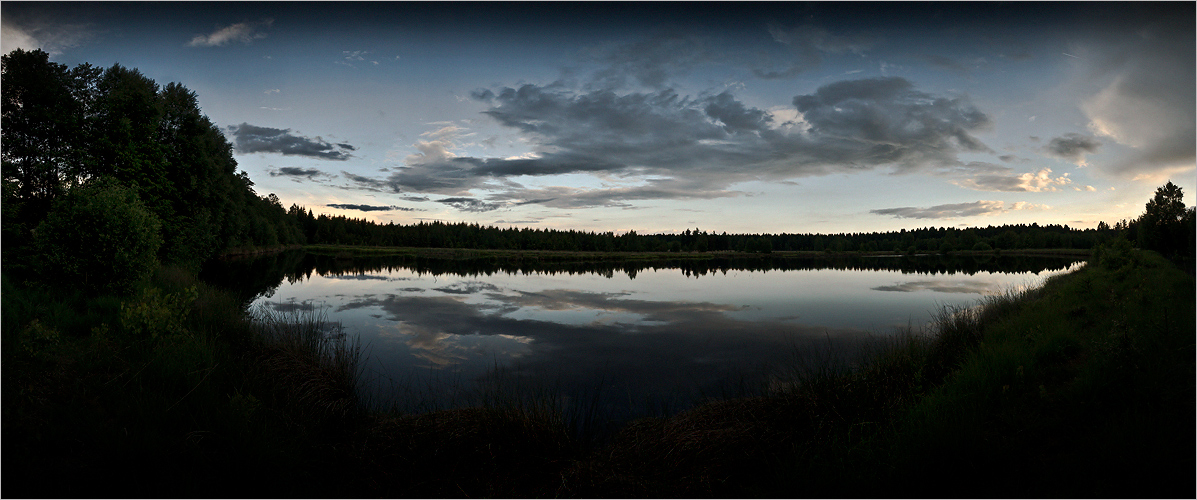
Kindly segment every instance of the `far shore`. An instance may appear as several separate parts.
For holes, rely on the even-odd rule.
[[[301,249],[314,254],[333,256],[338,258],[396,256],[414,256],[447,259],[466,259],[490,257],[549,257],[562,260],[613,260],[708,259],[732,257],[741,258],[810,258],[938,256],[1034,256],[1088,258],[1092,252],[1088,249],[1023,249],[963,250],[944,253],[938,252],[847,251],[773,251],[768,253],[731,251],[685,252],[658,252],[654,251],[622,252],[490,249],[406,247],[392,247],[318,244],[314,245],[294,245],[271,247],[251,247],[234,249],[219,255],[224,259],[234,259],[249,258]]]

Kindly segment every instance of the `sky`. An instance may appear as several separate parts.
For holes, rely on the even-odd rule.
[[[1037,223],[1086,228],[1136,217],[1157,188],[1170,180],[1182,188],[1191,207],[1197,194],[1195,110],[1195,3],[1041,3],[677,2],[639,3],[139,2],[5,2],[0,3],[0,50],[42,48],[59,64],[134,67],[161,85],[176,81],[196,92],[202,111],[225,133],[257,192],[322,213],[404,224],[435,220],[507,227],[650,233],[680,232],[686,229],[734,233],[842,233]]]

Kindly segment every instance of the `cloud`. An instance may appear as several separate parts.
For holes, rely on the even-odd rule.
[[[498,287],[489,283],[478,281],[466,281],[454,283],[445,287],[431,289],[443,293],[459,295],[471,295],[486,291],[487,292],[497,292],[501,290]]]
[[[92,24],[75,24],[52,22],[28,16],[5,15],[0,21],[0,52],[6,54],[18,48],[29,51],[40,49],[52,56],[60,55],[64,51],[82,44],[95,37],[97,33]]]
[[[1016,192],[1052,192],[1059,191],[1061,187],[1072,183],[1068,173],[1055,178],[1051,177],[1052,169],[1045,168],[1035,173],[1024,173],[1016,175],[984,175],[952,182],[956,185],[976,190],[985,191]]]
[[[301,311],[314,311],[323,306],[315,304],[313,300],[307,300],[300,302],[291,300],[286,302],[264,302],[262,307],[267,307],[279,313],[295,313]]]
[[[262,152],[321,159],[344,161],[353,156],[346,152],[356,150],[353,146],[343,143],[334,145],[326,142],[320,137],[310,138],[292,134],[290,129],[280,129],[250,125],[246,123],[228,126],[228,130],[232,133],[237,152],[244,154]]]
[[[1101,165],[1104,171],[1128,177],[1144,176],[1157,177],[1173,172],[1192,170],[1197,162],[1197,100],[1194,90],[1197,85],[1192,7],[1178,5],[1177,11],[1161,8],[1135,8],[1125,13],[1120,12],[1118,29],[1097,29],[1095,38],[1083,42],[1071,52],[1081,54],[1084,70],[1078,77],[1081,85],[1100,81],[1100,89],[1082,101],[1080,107],[1089,120],[1089,129],[1097,135],[1134,149],[1127,157]]]
[[[369,191],[382,192],[390,191],[391,189],[389,184],[385,181],[355,174],[345,171],[341,171],[344,177],[357,184],[357,188]]]
[[[330,179],[333,177],[320,170],[313,168],[284,167],[268,171],[270,176],[275,177],[281,176],[286,177],[290,177],[297,181],[300,178],[305,178],[309,180]]]
[[[957,153],[991,151],[972,134],[989,126],[990,119],[963,97],[944,97],[922,92],[902,78],[878,78],[831,83],[793,99],[793,107],[767,111],[742,102],[730,91],[686,97],[672,90],[619,93],[612,90],[572,90],[562,83],[474,90],[472,97],[488,105],[483,114],[522,136],[532,151],[519,157],[489,158],[458,155],[458,141],[466,132],[451,124],[423,134],[410,155],[384,179],[346,175],[362,189],[389,192],[433,193],[454,198],[476,198],[472,190],[484,189],[494,193],[486,202],[459,202],[453,205],[463,209],[494,209],[493,204],[532,202],[559,207],[620,206],[631,200],[670,199],[704,199],[745,194],[729,188],[736,183],[752,181],[783,181],[798,177],[890,167],[902,172],[949,168],[960,164]],[[552,188],[524,189],[517,178],[581,173],[640,185],[589,189]]]
[[[471,212],[484,212],[491,211],[503,208],[504,204],[498,203],[488,203],[477,199],[471,198],[455,197],[457,198],[446,198],[435,201],[449,205],[462,211]]]
[[[366,212],[377,211],[423,211],[420,209],[401,207],[392,205],[386,206],[376,206],[360,204],[327,204],[328,207],[346,210],[354,210]]]
[[[930,55],[925,57],[927,61],[933,65],[947,70],[961,76],[967,76],[970,74],[970,70],[966,67],[953,59],[942,56],[934,55]]]
[[[911,167],[954,159],[955,151],[993,152],[969,132],[987,129],[991,123],[990,118],[963,98],[937,97],[915,90],[910,82],[897,76],[838,82],[821,87],[812,95],[796,96],[793,102],[811,127],[811,134],[825,137],[827,142],[858,154],[858,160],[873,163],[901,163]]]
[[[334,63],[352,67],[356,67],[353,63],[360,62],[365,62],[367,61],[374,65],[380,65],[379,61],[375,60],[367,60],[364,56],[370,53],[369,51],[359,50],[354,51],[341,51],[344,57],[343,61],[339,60]]]
[[[395,338],[431,364],[469,366],[463,361],[480,357],[457,342],[465,336],[501,337],[519,340],[529,347],[518,354],[521,373],[548,375],[527,383],[548,383],[564,394],[576,389],[593,390],[595,373],[604,373],[602,412],[630,412],[629,401],[650,400],[651,396],[697,400],[724,384],[729,370],[738,370],[741,380],[767,380],[765,370],[755,371],[743,366],[743,360],[752,360],[753,368],[789,366],[797,356],[826,355],[827,349],[844,356],[856,355],[869,338],[862,330],[804,325],[790,318],[752,321],[738,319],[733,315],[744,308],[739,305],[691,301],[641,300],[624,293],[604,293],[552,289],[532,291],[483,292],[484,304],[452,292],[432,297],[396,294],[364,297],[340,307],[339,311],[363,308],[379,311],[394,323]],[[510,315],[515,311],[568,311],[577,316],[592,316],[595,320],[555,322],[545,318],[562,317],[552,314]],[[693,388],[679,393],[678,387]]]
[[[896,218],[934,219],[951,219],[1005,213],[1011,210],[1019,210],[1039,208],[1049,208],[1041,205],[1030,204],[1025,202],[1017,202],[1008,207],[1003,201],[980,200],[976,202],[939,205],[926,208],[910,207],[879,209],[870,210],[870,213],[881,215],[890,215]]]
[[[1052,138],[1042,150],[1047,155],[1068,160],[1080,166],[1087,166],[1085,155],[1096,153],[1102,143],[1094,138],[1074,133],[1068,133],[1061,137]]]
[[[930,280],[928,281],[916,281],[904,282],[893,285],[875,287],[871,290],[882,291],[911,292],[926,291],[933,291],[943,293],[979,294],[984,295],[1000,292],[1001,286],[996,283],[978,280],[962,280],[958,281],[938,280]]]
[[[207,35],[197,35],[185,45],[195,47],[208,47],[225,45],[231,42],[240,42],[246,45],[257,39],[263,39],[268,36],[260,30],[271,28],[274,19],[266,19],[260,22],[253,23],[245,22],[233,24],[219,29]]]
[[[840,54],[848,52],[862,54],[874,44],[872,37],[861,35],[840,35],[834,34],[823,28],[811,25],[802,25],[792,28],[784,28],[778,25],[770,25],[766,28],[775,41],[789,48],[791,59],[780,68],[775,65],[766,63],[753,69],[753,73],[759,78],[768,79],[789,78],[819,65],[822,61],[822,54]]]
[[[603,47],[590,50],[587,59],[602,64],[603,68],[594,73],[590,85],[596,88],[617,89],[627,86],[631,80],[645,87],[657,89],[665,88],[669,78],[686,74],[700,64],[714,60],[717,56],[707,49],[701,37],[673,32],[662,32],[651,37],[629,43]]]
[[[737,191],[713,189],[705,185],[690,185],[684,181],[669,179],[654,179],[644,185],[618,188],[588,189],[565,187],[554,187],[535,189],[514,189],[493,194],[489,198],[493,200],[503,200],[512,205],[536,204],[556,208],[631,207],[628,202],[637,200],[704,199],[739,196],[745,193]]]

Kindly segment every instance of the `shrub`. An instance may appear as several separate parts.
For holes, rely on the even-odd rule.
[[[121,304],[120,324],[123,330],[136,339],[153,339],[186,333],[185,322],[191,306],[199,295],[196,287],[192,286],[179,293],[163,294],[158,288],[149,288],[143,291],[137,299]]]
[[[993,248],[988,244],[984,242],[977,242],[972,248],[972,250],[977,251],[989,251]]]
[[[156,254],[162,242],[159,232],[160,222],[140,201],[134,191],[110,181],[97,181],[74,189],[55,202],[48,216],[35,230],[34,246],[38,255],[35,271],[39,280],[51,286],[80,287],[86,291],[124,294],[132,290],[133,284],[147,277],[157,265]]]

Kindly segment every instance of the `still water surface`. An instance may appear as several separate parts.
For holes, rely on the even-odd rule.
[[[378,258],[349,262],[301,254],[254,264],[234,263],[220,271],[227,279],[254,282],[252,306],[284,312],[317,310],[343,325],[346,334],[357,337],[368,349],[362,389],[376,402],[416,411],[472,404],[503,391],[586,399],[611,419],[681,410],[703,398],[753,393],[794,367],[835,358],[850,361],[859,357],[863,347],[904,327],[920,328],[944,305],[973,305],[985,295],[1038,284],[1046,277],[1075,269],[1081,262],[1064,259],[863,258],[846,261],[759,260],[580,266],[573,264],[509,264]]]

